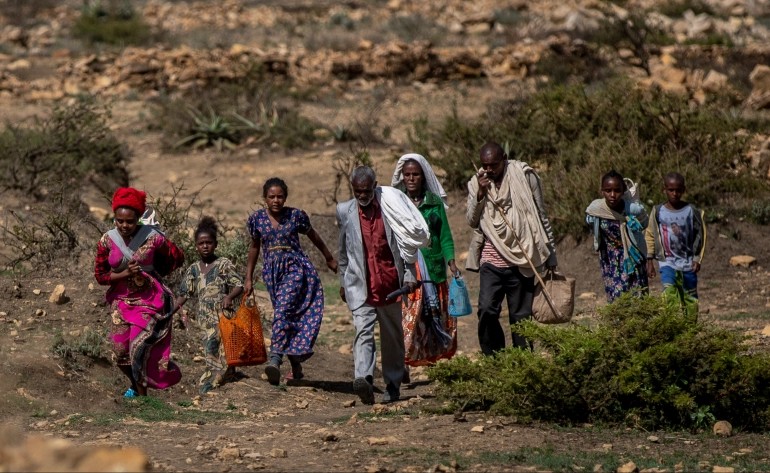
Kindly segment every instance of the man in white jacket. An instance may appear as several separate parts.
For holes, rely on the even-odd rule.
[[[387,295],[404,287],[405,291],[411,292],[417,287],[414,265],[417,249],[429,243],[429,234],[424,220],[401,192],[394,189],[378,187],[374,170],[365,166],[359,166],[349,176],[355,198],[338,204],[336,210],[339,229],[339,253],[340,295],[352,312],[356,332],[353,350],[355,370],[353,389],[364,404],[374,404],[373,377],[376,359],[375,322],[380,324],[380,344],[382,352],[382,373],[386,385],[383,402],[397,401],[400,397],[400,386],[404,373],[404,344],[400,298],[387,299]]]

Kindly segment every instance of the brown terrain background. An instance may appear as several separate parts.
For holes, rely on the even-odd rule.
[[[601,16],[599,2],[513,1],[247,1],[200,2],[151,0],[131,2],[153,29],[165,33],[153,46],[116,48],[83,45],[68,34],[83,2],[0,2],[0,105],[4,121],[21,125],[80,94],[92,94],[112,107],[110,127],[130,151],[130,183],[154,196],[168,198],[177,188],[179,201],[194,201],[190,216],[216,215],[227,228],[242,229],[248,214],[261,205],[261,184],[272,175],[286,179],[290,189],[289,205],[305,209],[335,255],[337,232],[333,218],[334,160],[352,150],[333,139],[329,130],[365,125],[386,136],[369,147],[381,184],[389,184],[396,158],[407,152],[409,123],[421,116],[438,121],[454,111],[469,119],[483,112],[491,101],[532,90],[548,78],[538,74],[538,62],[555,50],[574,55],[581,45],[572,33],[591,28]],[[0,469],[6,471],[63,468],[97,471],[118,468],[164,471],[584,471],[609,471],[632,460],[648,471],[675,471],[678,457],[698,458],[702,471],[724,471],[745,455],[770,470],[768,435],[737,432],[729,438],[706,433],[654,432],[593,426],[557,427],[474,413],[455,415],[443,413],[423,370],[414,370],[414,386],[403,391],[403,401],[389,405],[361,406],[351,389],[353,328],[348,310],[338,297],[336,278],[326,270],[322,276],[327,290],[327,309],[315,356],[306,364],[306,381],[274,388],[261,378],[261,367],[242,368],[243,378],[200,397],[195,384],[203,369],[199,336],[195,329],[175,331],[174,356],[185,374],[182,383],[164,392],[151,392],[158,402],[140,406],[122,400],[126,382],[109,360],[80,357],[74,367],[55,356],[51,348],[56,335],[73,341],[90,329],[105,334],[109,323],[103,288],[94,283],[91,253],[73,257],[46,271],[4,272],[0,282],[0,418],[6,426],[0,451]],[[303,95],[292,104],[302,114],[324,125],[312,147],[291,150],[268,143],[242,143],[232,151],[168,149],[158,128],[149,126],[157,97],[229,74],[236,63],[261,63]],[[770,35],[766,26],[770,3],[721,0],[709,3],[719,16],[683,16],[667,26],[680,43],[650,56],[651,76],[642,75],[623,51],[608,53],[608,60],[644,85],[655,85],[690,95],[696,101],[712,87],[744,86],[747,104],[758,109],[770,102],[770,85],[748,78],[756,66],[770,66]],[[758,347],[764,347],[770,335],[767,228],[727,217],[708,227],[708,243],[699,286],[702,318],[746,332]],[[559,268],[577,279],[577,321],[592,318],[604,299],[597,258],[588,239],[579,242],[566,238],[559,243]],[[731,69],[729,51],[715,47],[682,46],[704,29],[734,35],[747,60]],[[469,235],[464,216],[464,193],[451,192],[449,215],[461,268]],[[478,350],[474,315],[459,320],[459,353],[475,357]],[[74,190],[102,218],[110,206],[105,194],[86,182]],[[36,203],[20,193],[1,193],[0,212],[20,211]],[[678,66],[669,60],[684,48],[699,67]],[[57,285],[64,285],[68,301],[60,305],[48,300]],[[754,167],[767,174],[768,152],[760,146]],[[267,293],[259,293],[264,320],[269,324],[271,309]],[[654,2],[633,2],[612,8],[630,11],[648,7]],[[734,75],[710,76],[712,62],[732,71]],[[335,25],[344,18],[365,25],[352,31]],[[641,189],[645,197],[656,202],[664,197],[658,189]],[[325,265],[308,240],[303,243],[320,269]],[[477,275],[465,273],[472,294],[477,293]],[[730,259],[739,254],[753,257],[740,266]],[[513,25],[503,21],[504,15],[524,17]]]

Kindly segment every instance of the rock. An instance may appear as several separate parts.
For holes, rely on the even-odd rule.
[[[594,300],[597,298],[597,294],[593,292],[583,292],[585,293],[581,293],[578,297],[579,300]]]
[[[649,435],[651,436],[648,436],[647,440],[653,443],[658,443],[659,441],[659,437],[653,435]]]
[[[343,407],[348,408],[354,407],[356,405],[356,401],[354,400],[348,400],[343,402]]]
[[[753,87],[751,92],[745,103],[748,107],[759,110],[770,105],[770,66],[760,64],[755,66],[749,76],[749,79]]]
[[[617,468],[616,473],[636,473],[639,471],[637,465],[632,461],[630,461],[622,465]]]
[[[35,289],[32,291],[34,295],[40,295],[42,291],[39,289]]]
[[[727,75],[718,72],[711,69],[706,76],[703,81],[702,86],[705,91],[713,93],[718,92],[723,89],[728,85],[729,79]]]
[[[320,434],[321,439],[325,442],[335,442],[339,440],[339,435],[326,429],[321,429],[316,433]]]
[[[69,297],[66,294],[65,286],[62,284],[60,284],[55,287],[53,291],[49,297],[49,302],[59,305],[67,303],[69,301]]]
[[[287,458],[288,454],[286,450],[285,449],[277,448],[273,448],[270,452],[270,456],[274,458]]]
[[[299,409],[306,409],[309,405],[309,401],[308,401],[304,399],[302,400],[300,400],[295,403],[295,407]]]
[[[731,437],[733,429],[731,424],[727,421],[721,420],[715,423],[713,427],[713,433],[718,436],[727,437]]]
[[[104,222],[108,221],[112,215],[110,211],[101,207],[91,206],[88,211],[98,220]]]
[[[316,139],[323,140],[328,139],[332,137],[332,133],[329,129],[323,128],[317,128],[313,130],[313,135]]]
[[[352,345],[348,344],[344,344],[338,348],[338,353],[343,354],[351,354],[352,352]]]
[[[733,473],[735,472],[735,468],[715,465],[714,467],[713,465],[712,473]]]
[[[90,471],[113,472],[130,471],[143,472],[148,470],[148,458],[142,451],[134,447],[97,447],[93,445],[83,446],[75,445],[65,439],[48,438],[33,436],[25,438],[21,432],[16,432],[8,428],[3,428],[0,437],[0,457],[3,471]]]
[[[393,436],[389,436],[385,437],[370,437],[366,440],[370,446],[384,445],[388,445],[394,443],[398,443],[398,439]]]
[[[766,337],[770,337],[770,325],[766,325],[763,329],[762,328],[761,335]]]
[[[680,462],[674,465],[674,472],[676,473],[680,473],[684,472],[684,463],[682,462]]]
[[[745,267],[747,268],[755,264],[756,264],[756,258],[752,256],[748,255],[737,255],[730,258],[729,262],[731,266],[738,267]]]
[[[6,66],[6,70],[13,71],[24,69],[30,69],[32,65],[30,61],[26,59],[19,59],[12,62]]]
[[[47,314],[47,312],[45,310],[41,309],[36,309],[35,314],[35,316],[41,317],[45,317]]]
[[[218,456],[221,460],[228,461],[237,459],[241,457],[241,453],[239,448],[235,447],[224,447],[219,450],[217,457]]]
[[[470,431],[476,433],[484,433],[485,429],[486,428],[482,425],[476,425],[471,428]]]

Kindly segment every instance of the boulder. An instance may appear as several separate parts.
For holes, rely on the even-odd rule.
[[[731,437],[733,429],[731,424],[727,421],[721,420],[715,423],[713,427],[713,433],[718,436],[725,437]]]
[[[630,461],[618,467],[616,471],[618,473],[637,473],[639,470],[637,466],[633,461]]]
[[[759,64],[752,71],[748,77],[752,85],[752,90],[749,96],[745,101],[745,105],[750,108],[757,110],[770,106],[770,66]]]
[[[730,265],[736,267],[743,267],[747,268],[755,264],[756,264],[756,258],[752,256],[748,255],[736,255],[731,257],[729,261]]]
[[[70,299],[66,294],[66,290],[64,284],[59,284],[54,289],[49,297],[49,302],[59,305],[67,303]]]

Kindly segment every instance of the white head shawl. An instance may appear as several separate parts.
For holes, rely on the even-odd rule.
[[[398,161],[393,176],[391,185],[394,187],[399,186],[403,181],[403,168],[405,161],[414,160],[421,166],[424,176],[424,182],[429,191],[439,196],[442,200],[446,209],[448,209],[447,199],[447,195],[427,160],[421,155],[414,153],[404,154]]]

